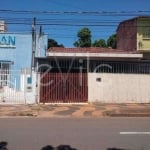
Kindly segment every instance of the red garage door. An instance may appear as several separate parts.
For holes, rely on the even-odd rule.
[[[46,73],[41,73],[40,90],[40,103],[80,103],[87,102],[88,98],[88,94],[87,77],[87,73],[50,73],[44,74]]]

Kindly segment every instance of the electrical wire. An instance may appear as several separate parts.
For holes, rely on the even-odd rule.
[[[73,35],[71,35],[71,33],[67,32],[71,30],[72,33],[77,33],[78,32],[80,27],[87,27],[94,32],[94,36],[94,37],[109,36],[110,33],[115,33],[116,29],[120,22],[124,20],[131,19],[131,15],[132,17],[143,16],[150,16],[150,10],[127,11],[42,11],[20,10],[12,10],[0,9],[1,16],[1,20],[5,20],[6,24],[11,25],[11,31],[18,31],[31,32],[31,28],[33,21],[33,16],[36,16],[36,25],[39,26],[44,26],[43,28],[44,32],[47,31],[52,36],[60,38],[75,38],[77,34]],[[149,27],[149,25],[141,25],[141,27]],[[66,35],[60,33],[65,31],[66,30],[67,31]],[[10,13],[12,16],[14,15],[15,17],[10,17]],[[60,32],[56,33],[56,30]],[[94,27],[94,31],[93,30]]]

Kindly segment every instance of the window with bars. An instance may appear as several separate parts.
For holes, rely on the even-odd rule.
[[[69,60],[62,59],[64,60],[59,59],[61,60],[47,60],[39,62],[39,66],[40,66],[38,71],[41,72],[62,72],[76,72],[85,73],[83,72],[107,73],[118,73],[135,74],[150,74],[150,61],[128,61],[111,61],[93,60],[83,59],[83,60],[81,63],[78,59],[72,60],[67,59]]]
[[[128,73],[139,74],[150,74],[150,62],[131,62],[127,61],[129,62],[118,61],[114,62],[108,61],[90,61],[90,65],[89,70],[90,72],[105,73],[126,73],[130,74]]]
[[[10,63],[6,62],[0,62],[0,87],[6,86],[8,84],[9,72],[10,67]]]

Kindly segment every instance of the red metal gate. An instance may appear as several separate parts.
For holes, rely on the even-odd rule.
[[[48,74],[41,73],[40,90],[40,102],[43,103],[76,103],[87,102],[88,98],[88,94],[87,77],[87,73],[46,73]]]

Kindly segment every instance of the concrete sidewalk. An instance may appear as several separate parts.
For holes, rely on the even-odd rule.
[[[84,104],[80,105],[74,104],[70,104],[52,105],[48,104],[30,105],[0,105],[0,117],[73,117],[77,118],[88,117],[150,117],[150,104],[107,104],[96,103],[92,104]]]

